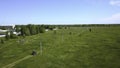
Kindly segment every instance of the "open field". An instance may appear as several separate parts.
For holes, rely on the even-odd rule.
[[[24,42],[19,42],[19,40],[24,39],[21,37],[20,37],[17,39],[12,39],[8,41],[7,40],[4,44],[0,44],[0,68],[120,68],[120,27],[73,27],[69,29],[60,29],[56,31],[56,33],[53,31],[48,31],[48,32],[35,35],[31,36],[27,36],[24,40]],[[32,56],[30,55],[34,49],[38,53],[36,56]],[[41,55],[40,48],[42,46],[43,50],[42,54]],[[87,29],[90,28],[93,30],[91,32]],[[41,46],[40,45],[41,42]]]

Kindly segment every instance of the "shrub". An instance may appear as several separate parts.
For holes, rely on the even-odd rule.
[[[91,32],[91,28],[89,28],[90,33]]]
[[[45,28],[43,27],[40,28],[40,33],[44,33],[45,32]]]

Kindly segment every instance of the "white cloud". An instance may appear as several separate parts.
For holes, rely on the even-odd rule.
[[[110,5],[120,6],[120,0],[112,0],[108,3],[110,3]]]
[[[109,17],[102,19],[102,21],[110,23],[119,23],[120,25],[120,13],[116,13],[118,14],[114,14],[110,17]]]

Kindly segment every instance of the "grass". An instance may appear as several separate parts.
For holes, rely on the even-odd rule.
[[[13,39],[6,42],[4,43],[6,44],[0,44],[0,67],[2,67],[18,60],[22,58],[31,54],[32,50],[40,51],[40,42],[42,42],[43,50],[43,55],[39,54],[28,59],[22,61],[14,66],[12,67],[15,68],[120,68],[120,64],[119,66],[120,60],[120,45],[119,47],[120,41],[120,27],[90,27],[92,28],[92,32],[89,32],[88,28],[82,27],[76,27],[69,29],[65,29],[57,30],[57,32],[58,33],[54,34],[54,31],[49,31],[45,33],[31,36],[26,37],[24,40],[25,40],[24,44],[18,43],[18,39]],[[68,33],[72,32],[71,33],[71,34]],[[18,38],[21,39],[23,38]]]

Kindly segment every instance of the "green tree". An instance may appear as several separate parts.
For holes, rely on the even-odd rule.
[[[26,36],[30,36],[30,32],[29,28],[25,27],[24,32]]]
[[[21,30],[20,25],[15,25],[15,30],[16,32],[20,32],[20,28]]]
[[[36,32],[37,34],[40,33],[39,26],[38,24],[36,27]]]
[[[21,30],[20,30],[22,37],[25,33],[25,31],[24,26],[21,26]]]
[[[40,29],[39,27],[40,33],[44,33],[45,32],[45,28],[44,27],[40,27]]]
[[[26,26],[29,28],[31,36],[32,35],[33,35],[37,34],[36,27],[37,26],[33,25],[30,24]]]

